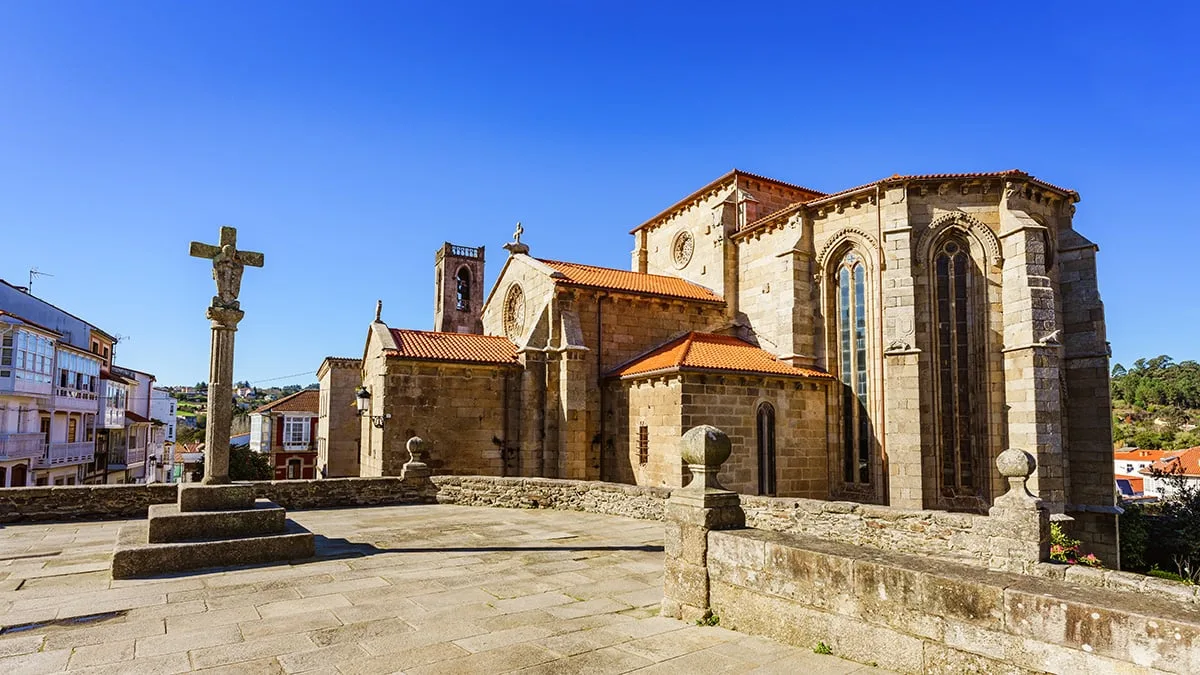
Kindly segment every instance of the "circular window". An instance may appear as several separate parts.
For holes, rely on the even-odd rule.
[[[523,292],[520,286],[514,283],[509,288],[506,294],[503,306],[503,321],[505,333],[510,340],[516,341],[523,332],[525,317],[525,306]]]
[[[680,269],[686,267],[691,260],[694,248],[694,241],[692,235],[686,231],[681,231],[675,237],[672,243],[671,251],[673,260],[676,267]]]

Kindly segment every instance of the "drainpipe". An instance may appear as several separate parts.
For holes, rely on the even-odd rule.
[[[603,299],[607,296],[604,292],[597,295],[596,306],[596,335],[597,347],[596,351],[597,383],[599,394],[599,421],[598,425],[599,443],[599,478],[602,482],[605,478],[605,412],[606,394],[603,379],[603,357],[602,314]]]
[[[886,361],[884,340],[883,317],[884,308],[882,275],[885,264],[885,250],[882,226],[882,203],[879,183],[875,184],[877,223],[877,241],[880,247],[879,254],[879,268],[877,274],[877,295],[880,319],[877,323],[879,351],[879,375],[876,379],[877,385],[882,383]],[[877,399],[880,403],[878,416],[880,433],[875,434],[880,444],[882,500],[884,504],[890,503],[889,495],[890,493],[886,436],[886,408],[882,388],[879,387],[880,395]]]

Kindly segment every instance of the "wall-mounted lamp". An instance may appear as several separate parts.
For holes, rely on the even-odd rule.
[[[356,392],[356,401],[357,415],[361,417],[369,415],[370,401],[371,396],[365,386],[360,386]],[[370,420],[373,426],[380,429],[384,428],[384,421],[391,418],[390,414],[375,416],[370,416]]]

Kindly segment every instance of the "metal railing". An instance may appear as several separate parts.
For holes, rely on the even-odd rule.
[[[44,448],[44,436],[38,432],[31,433],[0,433],[0,460],[4,461],[31,458],[41,458]]]
[[[134,464],[144,462],[146,457],[146,446],[127,449],[125,454],[126,464]]]
[[[481,258],[480,248],[454,245],[451,244],[449,247],[451,255],[458,257],[475,258]]]
[[[59,386],[55,388],[55,395],[60,397],[87,400],[97,400],[97,393],[68,387]]]
[[[53,442],[46,445],[45,453],[35,461],[35,468],[45,468],[90,462],[94,459],[95,441],[84,441],[82,442]]]

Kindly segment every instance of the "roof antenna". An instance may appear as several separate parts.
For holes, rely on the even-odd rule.
[[[32,295],[32,286],[34,278],[42,276],[52,277],[55,275],[48,273],[40,272],[36,267],[32,267],[29,272],[29,280],[27,288],[29,294]]]

